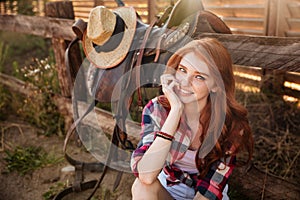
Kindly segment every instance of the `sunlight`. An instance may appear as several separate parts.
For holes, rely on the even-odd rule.
[[[247,92],[258,93],[260,92],[260,88],[253,86],[248,85],[246,84],[240,83],[236,83],[236,88],[243,91],[243,92]]]
[[[259,76],[249,74],[241,72],[235,71],[234,70],[234,75],[244,78],[251,79],[257,81],[261,81],[261,77]]]
[[[290,88],[291,89],[300,91],[300,84],[295,83],[286,81],[284,83],[284,87]]]

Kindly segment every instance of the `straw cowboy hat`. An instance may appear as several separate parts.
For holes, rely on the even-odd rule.
[[[116,9],[112,11],[102,6],[97,6],[90,11],[88,23],[87,30],[84,34],[83,39],[83,47],[86,55],[90,62],[92,62],[96,67],[104,69],[111,68],[119,64],[126,56],[129,50],[135,33],[136,25],[136,13],[133,7],[121,7]]]

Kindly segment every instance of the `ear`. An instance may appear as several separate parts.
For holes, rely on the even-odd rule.
[[[211,90],[212,93],[216,93],[219,89],[219,87],[218,86],[214,86]]]

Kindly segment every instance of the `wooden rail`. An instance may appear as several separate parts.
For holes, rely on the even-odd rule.
[[[232,57],[234,64],[238,65],[259,67],[263,70],[261,76],[277,71],[292,72],[300,73],[300,38],[273,37],[265,36],[252,36],[233,34],[233,35],[202,33],[197,38],[208,37],[216,38],[226,46]],[[20,15],[0,15],[0,30],[31,34],[47,38],[60,38],[66,40],[72,40],[75,36],[72,31],[71,27],[75,20],[73,20],[45,17],[28,16]],[[294,94],[294,97],[299,98],[297,90],[291,93],[289,88],[287,90],[289,94]],[[290,76],[286,74],[285,78],[288,82]]]
[[[30,34],[46,38],[62,38],[67,40],[71,40],[76,36],[73,32],[71,27],[74,22],[74,20],[54,18],[36,16],[16,15],[0,15],[0,30],[7,31]]]
[[[240,65],[261,67],[265,69],[281,70],[297,72],[300,72],[300,38],[271,37],[265,36],[250,36],[234,34],[232,35],[218,34],[202,33],[197,37],[214,37],[221,41],[229,50],[232,56],[234,64]],[[75,35],[72,31],[71,27],[75,20],[44,17],[17,15],[0,15],[0,30],[30,34],[47,38],[58,37],[67,40],[73,39]]]
[[[300,38],[273,37],[263,36],[254,36],[238,35],[234,34],[232,35],[203,33],[198,37],[212,37],[216,38],[224,44],[230,52],[233,59],[234,64],[247,66],[251,66],[260,67],[264,69],[280,70],[287,71],[300,72]]]
[[[243,34],[260,35],[277,36],[300,37],[299,22],[297,22],[300,18],[300,7],[299,0],[220,0],[202,0],[204,8],[213,12],[224,20],[235,34]],[[126,6],[133,6],[144,22],[149,23],[155,15],[160,14],[170,5],[171,0],[126,0],[124,2]],[[68,0],[73,4],[75,19],[80,18],[84,20],[87,20],[91,9],[96,6],[102,5],[110,9],[115,9],[117,5],[116,1],[112,0]],[[18,1],[14,0],[2,0],[0,3],[0,13],[15,14],[18,12]],[[44,15],[44,1],[38,0],[32,0],[33,11],[42,16]],[[57,2],[62,0],[50,0],[47,2]],[[253,20],[249,24],[249,19]],[[8,5],[13,5],[12,8]]]

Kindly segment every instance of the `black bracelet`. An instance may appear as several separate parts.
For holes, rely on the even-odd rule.
[[[167,135],[162,134],[159,132],[157,132],[156,135],[158,137],[160,137],[167,140],[172,141],[174,137],[173,136],[171,137],[165,136]]]

